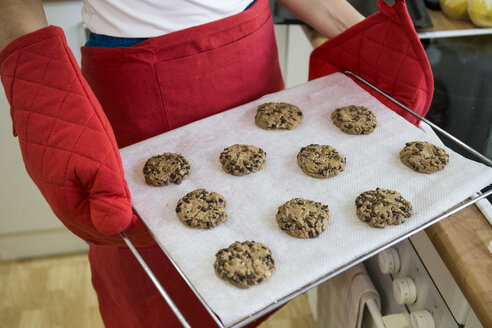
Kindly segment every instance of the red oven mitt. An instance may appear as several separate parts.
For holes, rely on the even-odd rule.
[[[370,16],[358,24],[326,42],[311,53],[310,64],[309,80],[336,72],[351,71],[394,98],[422,116],[428,112],[433,93],[433,78],[431,69],[425,52],[416,33],[403,0],[395,0],[394,5],[390,6],[382,0],[378,0],[378,7],[380,12]],[[400,107],[362,83],[353,79],[360,85],[387,106],[415,125],[419,124],[420,120]]]
[[[0,75],[11,109],[14,133],[18,138],[27,171],[57,216],[68,229],[86,241],[98,244],[125,245],[118,233],[126,229],[130,238],[139,246],[149,245],[154,242],[143,225],[133,213],[129,191],[124,176],[119,151],[110,125],[100,105],[84,79],[68,46],[62,29],[50,26],[23,36],[13,41],[0,54]]]

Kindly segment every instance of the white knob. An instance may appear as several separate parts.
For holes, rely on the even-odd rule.
[[[398,313],[394,314],[388,315],[382,317],[383,323],[385,328],[408,328],[409,326],[409,322],[406,315],[402,313]]]
[[[381,272],[387,274],[393,274],[399,272],[400,268],[400,258],[398,253],[396,249],[392,247],[384,250],[378,254],[378,265]]]
[[[426,310],[421,310],[423,311],[418,311],[410,313],[410,317],[411,327],[414,328],[435,328],[435,323],[432,314]]]
[[[401,278],[393,280],[393,292],[396,302],[401,305],[406,304],[411,304],[415,303],[417,296],[417,291],[416,286],[414,282],[411,278],[407,277],[405,278]]]

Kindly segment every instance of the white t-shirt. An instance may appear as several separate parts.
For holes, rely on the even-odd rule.
[[[89,30],[94,33],[118,37],[141,38],[154,37],[190,27],[203,24],[242,12],[254,0],[132,0],[83,0],[82,17]]]

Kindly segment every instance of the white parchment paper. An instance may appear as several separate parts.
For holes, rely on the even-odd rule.
[[[229,325],[255,312],[324,275],[418,227],[492,182],[492,169],[482,164],[468,160],[442,145],[435,135],[414,126],[387,108],[347,77],[337,73],[310,82],[300,86],[265,96],[256,101],[196,122],[125,148],[121,150],[125,174],[131,193],[134,206],[161,246],[166,249],[214,312],[218,314],[225,325]],[[268,281],[245,290],[239,289],[219,279],[213,269],[216,252],[234,242],[247,240],[262,242],[271,248],[278,269]],[[357,219],[354,201],[360,193],[377,187],[396,190],[413,204],[414,215],[403,224],[382,229],[373,228]],[[324,203],[329,206],[332,216],[328,229],[316,239],[301,240],[286,235],[276,226],[275,215],[280,205],[296,196]],[[185,227],[178,219],[175,213],[176,202],[185,194],[197,188],[218,192],[226,198],[229,221],[211,230],[195,230]],[[297,165],[296,156],[300,148],[313,143],[331,145],[347,158],[346,170],[334,178],[318,179],[305,175]],[[182,184],[163,187],[146,186],[142,173],[143,166],[148,158],[165,152],[178,152],[191,162],[192,172]],[[399,153],[407,141],[429,141],[445,148],[450,156],[449,165],[442,171],[430,175],[415,173],[400,162]],[[236,143],[256,145],[267,152],[267,163],[260,172],[241,177],[232,176],[223,172],[218,157],[223,149]],[[254,122],[257,105],[268,101],[289,102],[297,105],[304,111],[304,121],[292,131],[267,131],[257,127]],[[372,134],[363,136],[348,135],[340,131],[331,121],[331,113],[335,108],[352,104],[369,107],[377,117],[379,125]]]

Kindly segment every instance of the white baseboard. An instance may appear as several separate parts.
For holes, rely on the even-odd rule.
[[[8,260],[46,256],[64,254],[84,251],[88,251],[88,245],[81,239],[77,237],[65,228],[56,229],[41,231],[6,234],[0,236],[0,260]]]

